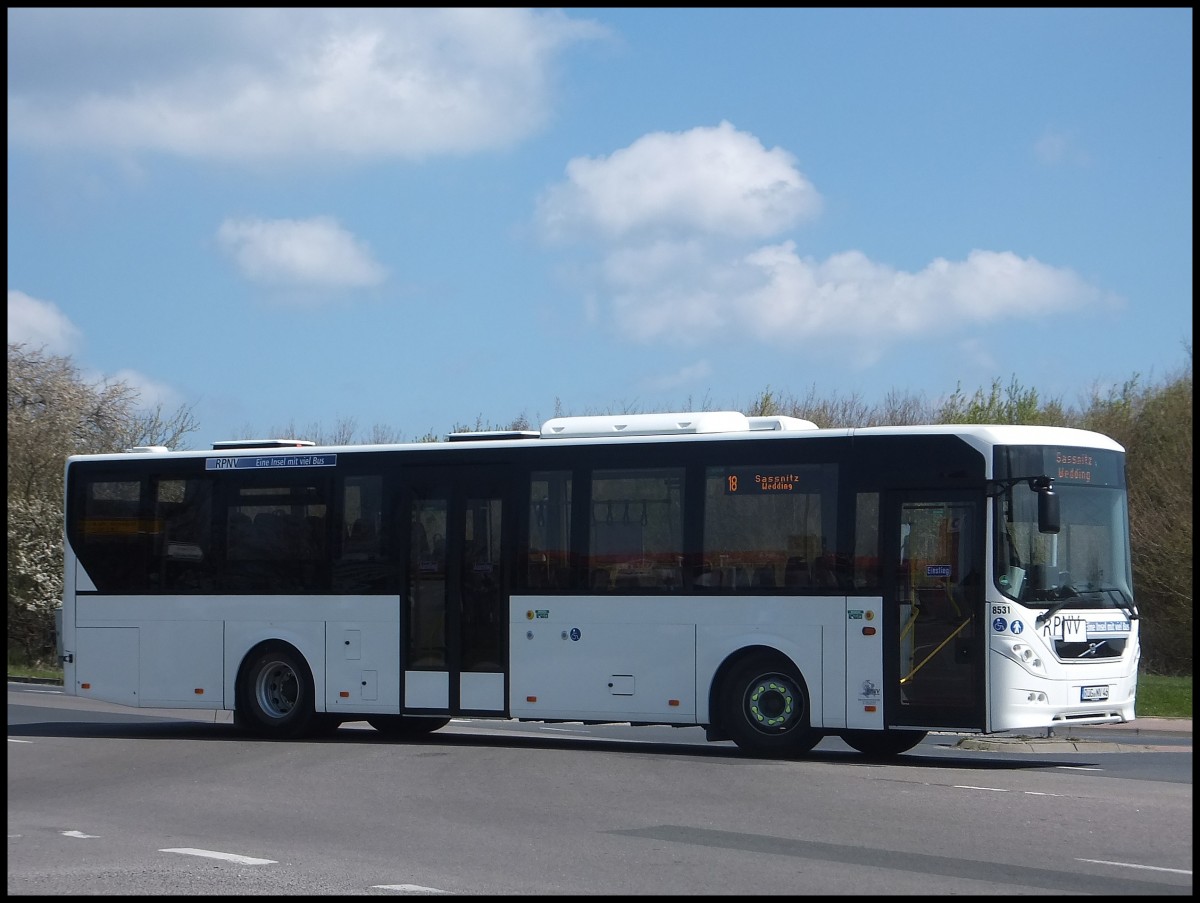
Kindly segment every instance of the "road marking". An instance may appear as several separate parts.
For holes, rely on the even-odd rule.
[[[1193,875],[1192,870],[1150,866],[1132,863],[1087,859],[1079,858],[1078,861],[1095,864],[1103,864],[1136,869],[1149,870],[1186,875]]]
[[[373,889],[380,889],[397,891],[403,893],[426,894],[442,894],[446,892],[439,889],[410,884],[399,884],[397,885],[376,885]]]
[[[158,852],[167,852],[211,858],[247,865],[276,864],[277,861],[273,860],[244,856],[236,854],[191,848],[164,848]]]
[[[99,835],[91,835],[78,831],[72,830],[70,831],[65,831],[59,832],[64,836],[78,838],[97,838]]]
[[[1023,790],[1013,790],[1006,788],[987,787],[968,785],[951,785],[953,789],[979,790],[993,792],[1015,792],[1027,795],[1053,797],[1059,797],[1064,795],[1055,793]]]
[[[32,743],[33,741],[18,739],[11,738],[8,738],[8,742],[13,743]]]

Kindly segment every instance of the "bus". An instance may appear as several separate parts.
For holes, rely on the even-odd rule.
[[[65,573],[60,644],[66,693],[136,707],[231,710],[234,724],[255,735],[289,740],[364,721],[388,738],[418,739],[458,718],[703,727],[709,741],[731,741],[751,756],[796,756],[833,736],[869,757],[908,752],[932,731],[978,734],[1133,720],[1140,635],[1132,582],[1124,450],[1108,436],[1078,429],[1021,425],[950,425],[823,428],[800,418],[710,411],[552,418],[538,429],[452,433],[439,442],[327,446],[287,439],[222,442],[207,450],[130,449],[127,453],[71,456],[65,464]]]

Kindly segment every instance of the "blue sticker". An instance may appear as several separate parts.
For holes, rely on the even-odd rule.
[[[573,641],[578,641],[581,636],[581,631],[577,628],[572,628],[570,632],[570,636]]]
[[[1023,623],[1018,620],[1014,620],[1011,624],[1010,629],[1013,634],[1018,634],[1022,633],[1023,629]]]
[[[996,617],[993,622],[993,629],[997,632],[1004,632],[1007,627],[1007,621],[1002,617]]]

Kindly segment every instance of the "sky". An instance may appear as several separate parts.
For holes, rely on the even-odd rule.
[[[69,357],[90,382],[127,382],[146,409],[189,407],[198,426],[185,445],[353,426],[360,441],[376,426],[405,441],[473,425],[495,428],[567,414],[747,409],[761,397],[884,400],[891,394],[937,401],[1010,381],[1071,406],[1134,377],[1151,384],[1189,366],[1192,335],[1192,9],[270,9],[9,9],[8,18],[8,341]]]

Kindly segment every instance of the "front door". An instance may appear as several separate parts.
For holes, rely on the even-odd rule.
[[[405,713],[496,714],[505,711],[506,638],[508,577],[510,570],[508,513],[502,481],[446,468],[409,470],[405,482],[403,508],[410,540],[405,571],[401,644],[404,709]]]
[[[984,557],[982,499],[970,493],[949,491],[913,492],[887,493],[885,504],[884,592],[885,718],[888,728],[984,728],[984,660],[985,652],[983,566]]]

